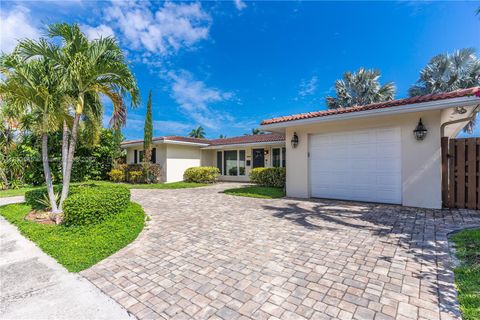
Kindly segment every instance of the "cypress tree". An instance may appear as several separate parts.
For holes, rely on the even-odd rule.
[[[147,105],[147,109],[144,128],[144,161],[145,163],[149,163],[151,161],[152,151],[153,127],[152,120],[152,102],[151,100],[152,96],[152,92],[150,89]]]

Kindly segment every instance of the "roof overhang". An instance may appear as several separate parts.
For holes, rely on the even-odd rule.
[[[286,141],[267,141],[269,142],[264,142],[244,143],[233,144],[217,145],[213,145],[202,148],[202,150],[227,149],[236,148],[251,147],[262,146],[269,145],[267,146],[274,145],[284,145]]]
[[[306,119],[293,120],[269,124],[261,125],[260,128],[266,131],[278,131],[290,127],[336,121],[364,118],[370,118],[376,116],[396,115],[400,114],[436,110],[445,109],[453,107],[467,106],[480,103],[480,98],[475,96],[469,96],[467,97],[462,97],[426,102],[392,107],[368,110],[345,113],[320,117],[314,117]]]
[[[191,146],[202,147],[209,146],[209,144],[203,143],[187,142],[183,141],[171,140],[158,140],[156,141],[152,141],[152,144],[158,145],[159,144],[169,144],[178,145]],[[143,148],[143,141],[139,142],[131,143],[129,143],[121,145],[121,148],[126,148],[142,146]]]

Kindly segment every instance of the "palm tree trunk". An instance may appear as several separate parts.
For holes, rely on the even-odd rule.
[[[68,146],[68,127],[65,120],[64,120],[63,124],[63,128],[62,147],[62,177],[65,177],[65,173],[67,164]]]
[[[42,159],[44,171],[45,178],[47,187],[47,191],[49,199],[53,214],[55,218],[59,214],[59,210],[58,210],[54,193],[52,180],[50,167],[49,163],[48,148],[48,134],[43,132],[42,137]]]
[[[62,192],[59,206],[59,210],[61,210],[64,202],[68,195],[72,169],[75,150],[77,139],[78,127],[81,115],[81,114],[76,113],[74,119],[72,127],[71,134],[70,142],[68,148],[68,152],[66,160],[66,165],[63,180]]]

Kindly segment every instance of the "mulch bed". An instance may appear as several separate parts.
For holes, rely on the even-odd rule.
[[[25,216],[25,220],[26,220],[46,225],[55,225],[55,223],[50,217],[50,212],[39,210],[32,210]]]

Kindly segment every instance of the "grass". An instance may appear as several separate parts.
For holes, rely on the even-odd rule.
[[[468,320],[480,319],[480,227],[479,229],[465,230],[455,234],[451,238],[455,245],[457,258],[461,261],[461,265],[454,270],[455,276],[455,280],[459,295],[458,298],[463,319]]]
[[[143,229],[145,221],[145,214],[140,205],[131,202],[126,210],[101,223],[93,225],[77,227],[70,227],[50,225],[43,225],[23,219],[31,209],[27,204],[15,204],[0,207],[0,214],[17,227],[23,235],[33,241],[45,252],[54,258],[68,270],[72,272],[77,272],[86,269],[109,256],[133,241]]]
[[[230,189],[225,190],[224,193],[231,195],[247,197],[258,198],[271,199],[276,198],[280,198],[286,196],[282,188],[267,187],[255,186],[248,186],[250,187],[245,187]]]
[[[181,182],[174,182],[170,183],[146,184],[137,184],[123,183],[127,188],[132,189],[175,189],[190,188],[206,186],[206,184],[197,183]],[[28,187],[16,189],[2,190],[0,192],[0,198],[6,197],[17,196],[22,196],[28,191],[35,189],[42,188],[42,186],[37,187]],[[116,183],[108,181],[100,181],[92,180],[94,181],[89,181],[77,183],[72,183],[72,185],[79,184],[90,183],[94,183],[100,185],[115,185]]]

